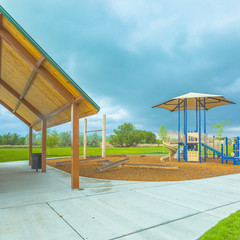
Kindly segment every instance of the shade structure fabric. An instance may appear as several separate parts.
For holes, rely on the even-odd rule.
[[[59,65],[55,62],[5,10],[0,5],[0,103],[26,124],[31,127],[36,131],[41,130],[41,120],[47,120],[47,128],[71,121],[71,105],[76,102],[79,106],[79,118],[89,116],[97,113],[100,109],[98,105],[67,75]]]
[[[187,94],[176,97],[169,100],[160,104],[153,106],[153,108],[157,107],[158,108],[164,108],[172,112],[180,110],[184,110],[184,106],[185,102],[187,103],[185,106],[187,110],[194,110],[199,109],[199,103],[200,101],[201,110],[205,110],[204,109],[208,110],[212,108],[224,105],[232,104],[236,104],[234,102],[227,100],[224,96],[220,95],[209,94],[197,93],[192,92]]]

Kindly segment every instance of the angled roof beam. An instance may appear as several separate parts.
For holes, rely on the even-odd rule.
[[[17,117],[23,122],[27,125],[29,126],[32,125],[21,116],[17,113],[13,113],[13,109],[8,106],[8,105],[1,100],[0,99],[0,104],[3,106],[13,114]]]
[[[31,111],[37,116],[41,119],[45,118],[43,117],[45,116],[41,113],[33,106],[27,101],[25,99],[21,99],[22,103]],[[20,100],[20,95],[13,89],[4,81],[0,78],[0,84],[10,93],[19,100]]]
[[[43,120],[49,119],[50,118],[60,113],[69,108],[70,108],[72,103],[69,103],[67,104],[53,112],[48,114],[48,115],[43,118]],[[79,96],[81,97],[77,98],[74,102],[78,104],[79,103],[85,99],[83,96]],[[41,121],[42,120],[38,120],[32,124],[31,127],[32,127],[40,123]]]
[[[17,103],[13,111],[14,112],[16,112],[21,103],[21,102],[28,90],[31,84],[37,73],[37,70],[36,69],[32,69],[34,70],[32,71],[28,80],[20,96],[20,98]],[[40,67],[42,63],[45,59],[42,55],[38,60],[36,64],[37,67]]]
[[[0,36],[26,61],[32,67],[51,85],[69,102],[74,102],[74,97],[58,80],[47,70],[43,67],[38,67],[36,64],[36,60],[28,50],[24,48],[22,44],[15,39],[3,26],[0,26]]]

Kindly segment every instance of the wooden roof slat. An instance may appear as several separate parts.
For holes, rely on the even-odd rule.
[[[56,89],[64,98],[68,100],[68,102],[72,102],[74,101],[74,97],[73,96],[66,88],[61,85],[61,83],[44,68],[40,66],[41,67],[37,67],[36,60],[31,54],[31,53],[22,46],[3,26],[0,26],[0,35],[9,45],[35,69],[38,73]]]
[[[1,100],[0,99],[0,104],[3,106],[13,114],[17,117],[23,122],[27,125],[30,126],[31,124],[21,116],[17,113],[13,113],[13,109],[11,108],[5,103]]]
[[[69,103],[53,112],[44,117],[44,119],[48,119],[62,112],[71,107],[71,103]],[[79,103],[85,99],[83,96],[81,96],[74,101],[75,103]],[[36,125],[42,121],[40,120],[39,120],[35,122],[30,126],[32,127]]]
[[[19,100],[20,100],[20,95],[12,88],[3,80],[0,77],[0,83],[5,89]],[[37,116],[42,119],[43,117],[44,119],[44,115],[43,115],[33,106],[27,101],[24,99],[22,99],[22,103],[27,107]]]
[[[16,105],[13,112],[16,112],[18,108],[19,107],[21,102],[23,98],[27,92],[30,86],[30,85],[35,77],[37,73],[37,70],[36,69],[32,69],[34,70],[32,71],[28,80],[20,96],[20,99]],[[40,67],[42,63],[45,59],[42,55],[38,60],[36,64],[37,67]]]

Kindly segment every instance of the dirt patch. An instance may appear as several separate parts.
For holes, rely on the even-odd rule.
[[[182,159],[180,163],[174,158],[169,164],[169,160],[162,164],[160,161],[160,156],[147,156],[149,155],[141,156],[132,156],[128,156],[130,160],[129,163],[132,164],[150,164],[162,166],[165,165],[169,165],[178,166],[178,169],[163,169],[140,167],[124,167],[113,170],[102,172],[97,173],[95,169],[102,166],[107,163],[102,161],[106,159],[98,158],[90,158],[86,160],[82,160],[80,157],[79,166],[80,176],[103,179],[121,180],[142,181],[176,181],[206,178],[237,173],[240,173],[240,166],[236,165],[234,166],[232,161],[222,164],[220,159],[216,159],[208,158],[206,163],[185,163]],[[70,159],[55,159],[53,160],[47,160],[47,164],[69,173],[71,172],[71,163]],[[124,159],[126,155],[122,156],[118,156],[106,157],[111,162],[115,162]]]

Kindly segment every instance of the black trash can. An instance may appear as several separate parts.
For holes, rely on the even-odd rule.
[[[32,169],[36,169],[37,173],[39,168],[40,170],[41,168],[41,164],[42,154],[40,153],[32,153],[31,156],[31,167]]]

